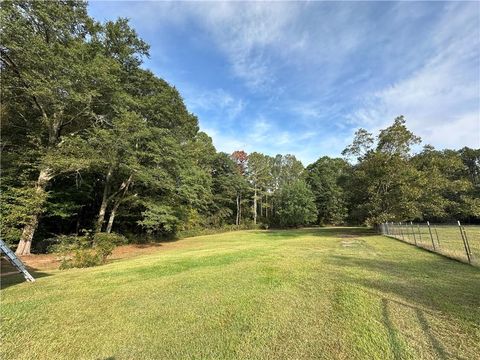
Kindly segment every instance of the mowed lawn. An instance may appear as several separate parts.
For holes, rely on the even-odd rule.
[[[392,239],[380,236],[360,228],[322,228],[285,231],[244,231],[179,240],[173,247],[161,247],[152,254],[113,262],[97,268],[47,272],[33,284],[25,283],[10,285],[6,282],[1,292],[1,359],[338,359],[478,359],[480,355],[480,270]]]

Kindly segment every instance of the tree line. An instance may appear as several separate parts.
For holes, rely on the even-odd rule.
[[[312,224],[377,223],[385,221],[425,218],[443,220],[456,218],[478,221],[480,214],[480,149],[438,150],[428,146],[414,155],[411,148],[421,141],[406,128],[404,119],[399,117],[376,137],[362,129],[357,132],[354,141],[344,152],[344,158],[323,157],[305,168],[293,154],[270,156],[256,152],[248,154],[241,150],[228,154],[216,151],[209,136],[199,130],[197,117],[188,111],[179,92],[165,81],[142,67],[142,60],[149,55],[149,48],[125,19],[100,23],[88,16],[86,2],[64,0],[52,2],[22,1],[4,1],[1,5],[1,34],[0,57],[2,87],[1,100],[1,236],[22,254],[44,250],[43,245],[60,234],[105,233],[115,232],[132,236],[168,237],[185,230],[231,226],[285,227]]]

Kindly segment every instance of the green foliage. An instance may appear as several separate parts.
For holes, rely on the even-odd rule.
[[[307,167],[307,181],[315,197],[315,202],[317,210],[317,224],[340,224],[344,222],[347,216],[348,211],[347,206],[347,202],[344,185],[349,168],[348,163],[342,159],[334,159],[327,157],[323,157]]]
[[[282,188],[277,196],[277,220],[279,225],[283,227],[287,227],[305,225],[313,223],[316,219],[317,211],[314,200],[315,200],[314,196],[307,184],[301,180],[296,181],[286,185]]]
[[[47,197],[47,193],[37,193],[33,187],[2,187],[0,206],[0,215],[1,219],[0,224],[0,232],[3,239],[7,244],[12,245],[17,241],[21,234],[22,228],[36,213],[43,211],[43,205]]]
[[[62,257],[61,269],[96,266],[105,263],[109,255],[111,255],[115,247],[126,243],[126,238],[120,234],[112,233],[94,233],[87,230],[84,236],[69,235],[61,235],[55,238],[55,243],[48,250],[58,254]]]
[[[372,138],[364,131],[359,132],[353,142],[343,153],[359,155],[359,149],[369,149],[358,156],[358,162],[353,165],[344,186],[348,197],[350,212],[350,220],[362,222],[372,225],[388,221],[423,220],[459,220],[478,216],[478,202],[474,194],[474,186],[472,181],[475,177],[476,170],[475,161],[467,160],[468,165],[462,161],[462,152],[450,150],[438,151],[430,146],[425,146],[423,151],[413,156],[411,152],[412,147],[420,142],[420,138],[407,129],[404,117],[397,117],[392,125],[379,132],[376,149],[372,149]],[[473,153],[466,150],[463,154],[470,160]]]
[[[100,252],[90,248],[84,248],[78,249],[73,251],[73,255],[69,258],[64,257],[59,268],[63,270],[73,268],[84,268],[96,266],[103,264],[103,258]]]
[[[142,213],[143,219],[137,223],[144,228],[149,234],[167,233],[171,234],[175,233],[180,223],[180,218],[179,220],[178,214],[171,206],[150,202],[144,203],[145,209]]]
[[[93,236],[93,249],[96,253],[100,255],[102,259],[102,263],[105,262],[107,257],[112,254],[113,250],[118,246],[126,243],[127,241],[125,237],[119,234],[113,233],[95,233]]]
[[[251,223],[246,224],[236,225],[225,225],[217,227],[198,227],[180,231],[176,234],[175,238],[180,239],[197,236],[203,236],[208,235],[219,234],[227,232],[243,230],[252,230],[261,229],[262,225],[257,224],[257,226]]]

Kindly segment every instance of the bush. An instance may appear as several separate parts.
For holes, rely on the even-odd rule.
[[[119,234],[113,233],[96,233],[93,238],[93,247],[102,258],[104,263],[107,257],[112,254],[115,247],[119,245],[124,244],[127,242],[125,237]]]
[[[126,238],[121,235],[113,233],[98,233],[94,234],[90,232],[86,232],[86,236],[62,235],[55,238],[55,244],[50,247],[50,251],[60,254],[62,257],[60,269],[75,268],[82,268],[100,265],[105,263],[108,256],[111,255],[115,247],[126,242]]]
[[[62,261],[61,266],[60,264],[60,269],[77,268],[83,268],[101,265],[105,262],[101,254],[97,251],[93,249],[79,249],[74,252],[74,256],[70,259],[65,257]]]

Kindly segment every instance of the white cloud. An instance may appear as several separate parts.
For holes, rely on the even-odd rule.
[[[203,111],[207,111],[214,112],[223,117],[222,120],[233,120],[241,114],[245,108],[245,103],[243,99],[238,99],[228,92],[222,89],[208,90],[202,90],[194,89],[190,86],[185,86],[183,92],[182,92],[189,110],[194,112]]]
[[[422,67],[410,74],[410,76],[366,97],[364,105],[351,114],[350,119],[354,124],[375,130],[392,122],[393,118],[399,115],[405,115],[408,127],[423,138],[424,143],[430,143],[439,148],[450,147],[458,148],[465,146],[480,147],[480,36],[478,24],[479,14],[472,13],[470,7],[459,6],[458,4],[449,4],[437,26],[433,40],[435,50]]]
[[[225,63],[232,77],[215,83],[225,87],[208,89],[208,84],[180,86],[189,109],[199,114],[203,127],[213,138],[217,148],[229,152],[243,147],[246,151],[283,152],[298,153],[303,160],[322,154],[337,155],[351,139],[345,135],[350,127],[361,126],[374,132],[392,122],[393,118],[401,114],[406,116],[408,126],[427,142],[439,147],[479,146],[480,80],[480,6],[476,3],[459,3],[333,4],[326,2],[255,2],[249,3],[227,2],[136,2],[133,15],[131,2],[121,15],[135,17],[139,28],[156,41],[155,57],[163,54],[162,39],[170,39],[172,26],[178,34],[189,30],[187,47],[196,42],[199,47],[206,46],[221,54],[222,68]],[[249,134],[240,133],[238,123],[250,124]],[[236,95],[244,90],[239,82],[249,88],[240,98]]]
[[[274,72],[272,68],[273,64],[271,60],[272,52],[276,47],[283,45],[288,46],[285,37],[289,32],[289,28],[298,13],[298,8],[295,4],[275,3],[273,7],[272,3],[253,2],[248,4],[236,3],[221,3],[214,5],[201,6],[194,8],[199,12],[195,15],[200,19],[216,44],[226,55],[236,76],[244,80],[251,89],[256,89],[271,85],[274,81]],[[295,47],[301,46],[301,42],[289,42]]]

